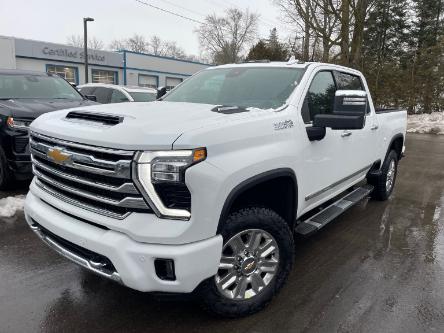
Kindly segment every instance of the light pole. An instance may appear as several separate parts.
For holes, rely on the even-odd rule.
[[[84,57],[85,75],[85,83],[88,83],[88,60],[87,41],[87,22],[91,22],[95,20],[94,19],[89,17],[85,17],[87,18],[83,18],[84,36]]]

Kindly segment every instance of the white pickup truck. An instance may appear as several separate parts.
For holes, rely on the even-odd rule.
[[[385,201],[393,191],[399,161],[403,155],[406,129],[406,112],[397,110],[375,111],[364,76],[356,70],[330,64],[291,62],[285,63],[250,63],[213,67],[201,71],[155,102],[91,106],[49,113],[41,116],[31,124],[30,140],[34,177],[25,205],[26,220],[39,237],[54,250],[91,271],[139,291],[187,293],[196,291],[207,309],[219,315],[231,317],[248,315],[262,309],[282,287],[293,265],[295,236],[307,236],[320,229],[354,204],[369,195]]]

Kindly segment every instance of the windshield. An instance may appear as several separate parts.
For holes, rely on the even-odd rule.
[[[297,68],[261,67],[237,67],[233,68],[224,68],[204,70],[185,81],[165,96],[163,100],[175,102],[185,102],[206,104],[236,106],[245,108],[252,107],[263,109],[278,108],[284,104],[298,83],[303,73],[303,69]]]
[[[61,78],[56,76],[37,75],[29,74],[20,75],[14,74],[0,74],[0,99],[58,99],[79,100],[83,99],[79,93],[67,82]]]
[[[157,93],[147,92],[128,92],[134,100],[134,102],[148,102],[155,101],[157,98]]]

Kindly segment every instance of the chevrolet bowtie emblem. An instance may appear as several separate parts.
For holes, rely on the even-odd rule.
[[[71,158],[71,154],[66,153],[64,152],[60,149],[56,148],[52,148],[48,150],[47,155],[49,158],[58,164],[63,164]]]

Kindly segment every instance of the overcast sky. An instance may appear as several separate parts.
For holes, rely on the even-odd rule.
[[[8,0],[0,0],[0,35],[19,37],[52,42],[66,43],[67,35],[82,35],[82,18],[88,16],[95,18],[95,22],[89,23],[88,30],[90,36],[94,36],[101,40],[107,45],[111,40],[129,37],[135,33],[147,36],[157,35],[166,40],[176,41],[188,54],[199,54],[199,48],[197,36],[194,31],[198,24],[149,7],[132,0]],[[187,1],[175,0],[141,0],[202,22],[205,16],[214,12],[221,14],[226,8],[236,6],[243,9],[247,8],[260,14],[259,29],[260,35],[264,37],[268,35],[270,29],[275,25],[282,37],[290,33],[279,21],[280,14],[278,9],[272,4],[272,0],[191,0]]]

